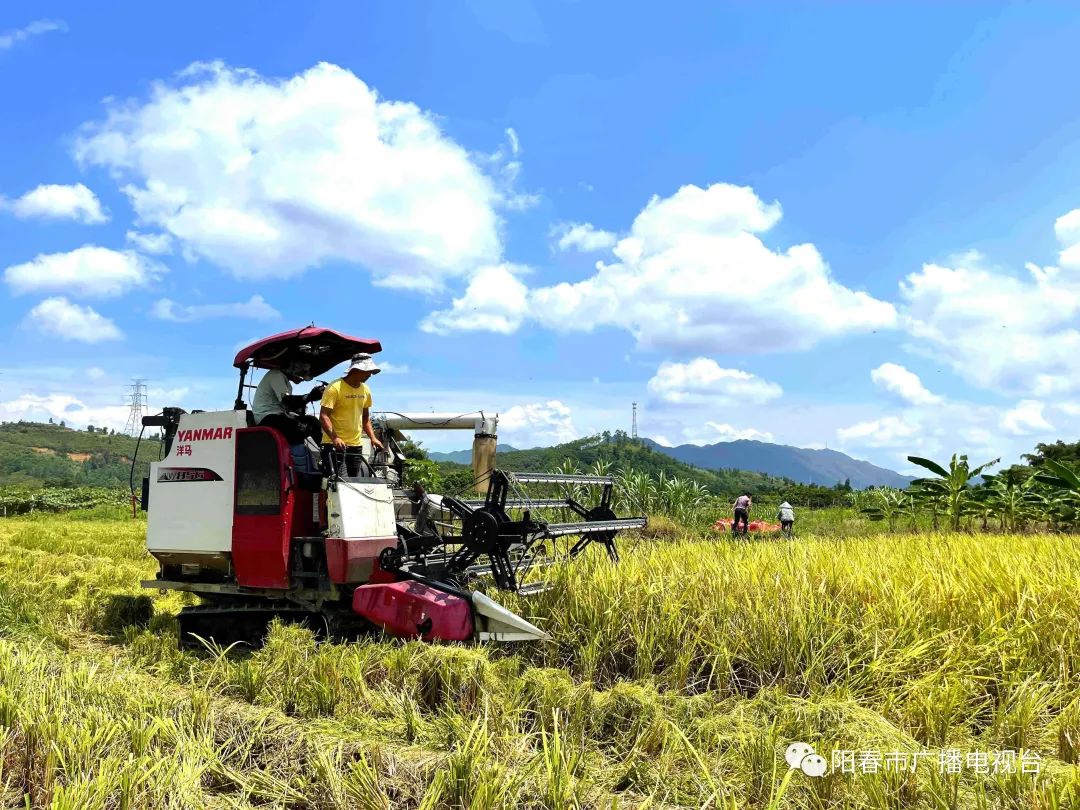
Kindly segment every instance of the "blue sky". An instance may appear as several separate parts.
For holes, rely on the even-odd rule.
[[[123,387],[135,376],[150,379],[151,406],[228,407],[235,389],[230,361],[238,345],[309,321],[382,341],[387,372],[374,379],[376,409],[500,411],[502,440],[527,447],[629,426],[632,401],[638,401],[640,433],[674,445],[754,437],[807,447],[828,446],[903,471],[907,453],[1015,459],[1041,441],[1072,438],[1080,406],[1080,117],[1067,92],[1080,67],[1080,12],[1071,4],[679,4],[666,8],[609,3],[478,1],[459,3],[342,3],[118,4],[6,3],[0,15],[0,271],[0,325],[8,351],[0,366],[0,419],[35,418],[123,426]],[[435,450],[466,446],[462,436],[432,433],[422,437]]]

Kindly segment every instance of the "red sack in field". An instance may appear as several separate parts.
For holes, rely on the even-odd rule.
[[[776,532],[780,530],[780,525],[776,523],[768,523],[764,521],[753,521],[748,523],[747,528],[748,532]],[[730,531],[733,523],[733,519],[721,518],[715,521],[711,528],[715,531]]]

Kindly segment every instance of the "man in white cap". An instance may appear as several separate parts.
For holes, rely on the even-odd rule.
[[[370,354],[358,354],[353,357],[345,376],[328,385],[321,399],[320,421],[322,426],[322,450],[323,464],[327,471],[345,471],[351,478],[359,475],[362,452],[362,436],[367,435],[375,449],[383,449],[382,443],[375,438],[370,417],[372,399],[370,391],[366,383],[369,378],[380,371]]]

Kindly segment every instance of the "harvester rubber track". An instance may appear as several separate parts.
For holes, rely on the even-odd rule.
[[[281,599],[276,602],[259,601],[226,603],[213,603],[186,607],[177,616],[180,647],[205,649],[206,641],[223,648],[236,644],[257,647],[261,646],[274,619],[307,627],[321,640],[349,640],[357,637],[370,627],[363,619],[349,611],[329,611],[325,608],[320,612]]]

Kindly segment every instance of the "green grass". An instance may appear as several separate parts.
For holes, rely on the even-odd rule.
[[[579,565],[553,571],[553,589],[528,600],[499,598],[553,633],[552,643],[495,648],[373,640],[353,645],[317,644],[299,627],[275,627],[265,648],[249,655],[178,652],[172,617],[190,597],[152,594],[155,616],[142,628],[129,600],[156,568],[144,551],[144,520],[67,515],[0,521],[0,807],[105,808],[452,808],[457,807],[1054,808],[1080,805],[1080,549],[1069,536],[882,535],[838,537],[801,535],[793,542],[684,534],[666,521],[655,522],[648,538],[627,539],[618,568],[593,553]],[[893,751],[1034,751],[1041,755],[1041,774],[941,774],[926,760],[914,774],[831,774],[819,780],[787,771],[782,752],[794,739],[809,742],[827,756],[835,749]]]

